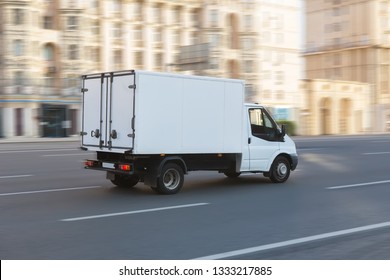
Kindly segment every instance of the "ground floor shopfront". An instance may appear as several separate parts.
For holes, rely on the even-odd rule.
[[[81,103],[79,99],[56,100],[13,99],[2,99],[0,102],[0,137],[5,138],[21,136],[28,137],[66,137],[78,134],[80,130],[80,111]]]

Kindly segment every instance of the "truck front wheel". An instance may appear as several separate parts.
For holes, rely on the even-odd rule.
[[[288,178],[289,177],[291,168],[288,159],[282,156],[278,156],[274,161],[271,167],[269,174],[271,181],[275,183],[281,183],[285,182]]]
[[[184,173],[182,168],[178,165],[174,163],[166,163],[162,168],[161,173],[158,179],[157,180],[157,186],[155,189],[158,193],[165,194],[174,194],[180,191],[183,185],[184,179]]]

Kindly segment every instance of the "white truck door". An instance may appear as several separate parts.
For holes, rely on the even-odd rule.
[[[135,86],[134,71],[117,72],[97,74],[83,76],[83,85],[82,89],[83,95],[82,138],[82,145],[102,150],[121,149],[132,149],[134,136],[134,98]]]
[[[270,161],[273,157],[275,153],[280,150],[279,143],[276,139],[276,130],[275,126],[270,117],[263,108],[249,108],[248,110],[250,123],[249,142],[250,167],[250,171],[268,171]]]
[[[109,148],[124,149],[132,149],[134,142],[134,109],[135,87],[135,76],[133,72],[127,72],[123,73],[119,72],[118,74],[114,74],[112,78],[112,84],[110,94],[109,119],[108,132],[108,144]]]
[[[106,94],[107,82],[101,74],[95,75],[83,76],[83,83],[82,87],[83,97],[83,103],[82,130],[82,146],[101,147],[105,132],[105,125],[104,123],[106,111],[105,113]]]

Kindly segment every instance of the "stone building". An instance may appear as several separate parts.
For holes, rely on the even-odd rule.
[[[306,66],[306,79],[315,79],[340,80],[369,84],[372,88],[367,93],[366,110],[370,112],[370,117],[369,132],[390,132],[390,0],[371,0],[367,1],[353,0],[311,0],[306,2],[306,47],[304,55]],[[352,113],[356,108],[351,107],[357,103],[351,95],[351,101],[343,105],[341,109]],[[330,106],[332,111],[337,111],[336,102],[328,102],[325,106]]]
[[[303,103],[301,109],[301,116],[300,127],[301,133],[305,135],[356,134],[367,133],[370,129],[370,113],[367,106],[371,94],[372,88],[369,84],[347,81],[326,80],[316,79],[311,80],[307,79],[302,81]]]
[[[52,0],[8,0],[0,2],[0,137],[24,136],[53,137],[77,135],[80,130],[81,95],[79,78],[81,74],[129,69],[139,69],[155,71],[167,71],[244,79],[247,84],[246,93],[247,101],[264,103],[280,118],[296,119],[300,71],[299,54],[299,0],[209,0]],[[190,45],[190,63],[183,61],[183,50]],[[206,46],[201,62],[195,50],[200,45]]]

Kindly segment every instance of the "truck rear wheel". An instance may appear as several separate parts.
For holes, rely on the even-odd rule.
[[[271,181],[275,183],[282,183],[286,181],[289,177],[291,168],[288,159],[283,156],[278,156],[274,161],[271,167],[269,174]]]
[[[157,187],[153,190],[155,190],[159,193],[164,194],[174,194],[180,191],[183,185],[184,179],[184,173],[182,168],[178,165],[174,163],[166,163],[162,168],[161,173],[158,179],[157,180]]]
[[[121,187],[132,187],[136,185],[139,181],[139,177],[136,175],[126,176],[128,175],[115,175],[115,179],[113,179],[109,180],[115,185]]]

